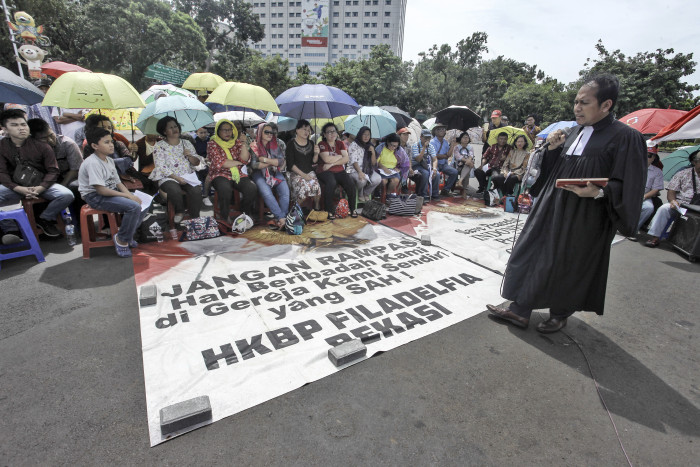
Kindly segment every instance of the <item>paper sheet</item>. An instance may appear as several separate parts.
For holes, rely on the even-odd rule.
[[[136,190],[135,192],[134,190],[134,195],[138,197],[141,201],[142,212],[149,208],[151,204],[154,197],[155,196],[151,196],[146,193]]]
[[[201,181],[198,178],[196,173],[192,172],[181,177],[186,180],[189,185],[193,186],[197,186],[201,185]]]

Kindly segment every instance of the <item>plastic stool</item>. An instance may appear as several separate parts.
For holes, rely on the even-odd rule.
[[[83,249],[83,259],[90,259],[90,249],[100,247],[113,246],[113,236],[117,233],[119,225],[117,217],[117,213],[95,209],[86,204],[81,208],[80,215],[81,234]],[[109,238],[105,239],[98,239],[98,237],[103,237],[106,235],[96,232],[92,215],[107,215],[110,232]]]
[[[40,234],[44,232],[36,226],[36,221],[33,208],[35,204],[48,203],[48,200],[42,198],[28,199],[24,198],[21,202],[24,209],[27,215],[28,220],[33,232],[38,240]],[[62,216],[59,214],[56,219],[57,221],[57,227],[61,232],[65,233],[65,225],[63,221]]]
[[[0,220],[14,220],[18,224],[23,240],[21,243],[9,245],[0,245],[0,261],[30,255],[34,255],[38,262],[44,262],[45,258],[30,224],[26,212],[21,208],[9,211],[0,211]],[[9,253],[3,253],[2,250],[21,248],[26,246],[26,249]]]

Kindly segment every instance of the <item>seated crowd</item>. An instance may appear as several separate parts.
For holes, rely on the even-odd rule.
[[[55,126],[40,118],[28,119],[21,109],[3,111],[0,123],[6,135],[0,142],[0,207],[25,199],[45,198],[47,204],[36,220],[37,227],[48,236],[61,236],[55,222],[61,212],[69,206],[76,214],[84,203],[96,209],[123,213],[122,225],[113,240],[119,256],[131,256],[130,249],[137,245],[133,235],[147,210],[141,211],[139,199],[129,190],[131,182],[165,206],[169,203],[174,211],[173,222],[199,217],[203,205],[211,206],[210,195],[215,194],[214,214],[219,221],[230,226],[234,220],[231,209],[232,203],[238,203],[239,210],[257,221],[256,204],[264,203],[270,213],[270,229],[283,229],[287,214],[296,201],[308,211],[317,211],[330,221],[335,218],[336,188],[341,187],[347,200],[350,217],[358,217],[358,206],[375,197],[394,196],[411,181],[415,184],[415,192],[428,203],[453,194],[456,187],[466,194],[472,175],[478,180],[477,195],[489,188],[489,182],[504,195],[512,196],[526,174],[533,140],[530,133],[518,135],[510,145],[506,133],[497,134],[496,143],[488,147],[477,165],[469,134],[463,131],[450,143],[446,138],[446,126],[437,123],[432,130],[423,129],[416,144],[408,144],[410,132],[406,127],[379,140],[373,137],[369,127],[361,127],[356,135],[340,134],[335,124],[327,123],[320,129],[317,143],[312,140],[313,128],[307,120],[299,120],[289,142],[281,141],[275,123],[261,123],[251,136],[245,133],[241,122],[222,119],[216,123],[211,138],[208,128],[200,128],[192,135],[184,133],[176,118],[166,117],[157,122],[156,135],[146,135],[132,143],[114,131],[110,118],[98,114],[88,115],[83,128],[75,132],[78,142],[55,132]],[[658,245],[661,232],[674,217],[676,204],[689,201],[697,191],[692,183],[700,174],[697,152],[690,156],[697,169],[679,172],[669,186],[669,204],[663,205],[658,196],[663,187],[662,166],[654,149],[650,149],[647,189],[643,200],[639,228],[650,220],[648,247]],[[21,186],[13,180],[17,167],[32,166],[41,177],[30,186]],[[17,225],[5,220],[1,226],[3,243],[18,242]]]

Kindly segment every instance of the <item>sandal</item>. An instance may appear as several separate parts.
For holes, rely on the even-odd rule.
[[[272,220],[268,222],[268,228],[271,230],[279,230],[280,228],[280,227],[277,221],[273,220]]]
[[[644,245],[647,247],[655,248],[655,247],[659,246],[660,242],[661,241],[657,238],[653,238],[646,241]]]
[[[125,246],[119,245],[118,241],[117,240],[117,234],[115,234],[113,238],[114,243],[116,252],[118,256],[125,258],[133,256],[130,249],[129,246]]]
[[[357,218],[358,217],[358,213],[357,210],[353,210],[351,214],[352,219],[353,218]]]

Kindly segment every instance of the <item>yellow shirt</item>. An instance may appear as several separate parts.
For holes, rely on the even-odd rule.
[[[378,163],[382,165],[388,169],[394,169],[397,165],[397,159],[393,151],[390,150],[385,146],[380,154],[378,161]]]

